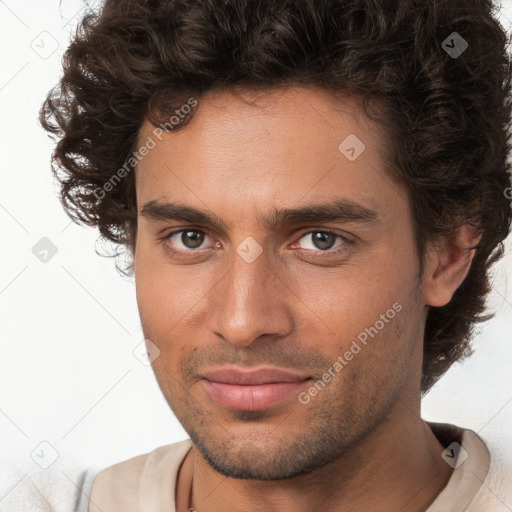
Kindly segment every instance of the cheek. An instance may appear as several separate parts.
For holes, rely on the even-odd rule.
[[[151,367],[159,386],[172,408],[173,406],[174,398],[180,390],[176,378],[180,370],[178,362],[184,347],[180,345],[180,341],[185,339],[179,319],[180,318],[172,304],[176,295],[168,292],[174,288],[165,284],[167,279],[162,279],[161,273],[149,268],[141,271],[136,277],[136,295],[141,325],[145,339],[149,339],[159,349],[159,355],[152,362]],[[178,336],[176,331],[180,331]]]
[[[135,270],[136,298],[142,322],[153,329],[164,323],[168,324],[172,321],[173,313],[177,313],[176,305],[180,303],[182,298],[179,283],[176,283],[176,272],[172,271],[170,266],[165,264],[162,248],[147,236],[139,235],[135,256]]]
[[[382,357],[400,350],[410,343],[410,332],[414,331],[418,314],[417,305],[413,296],[418,285],[415,281],[414,269],[390,257],[386,258],[381,254],[364,265],[358,265],[329,275],[316,273],[315,279],[302,280],[301,291],[302,300],[321,318],[323,331],[327,329],[331,332],[322,341],[322,350],[335,358],[339,355],[351,350],[354,340],[362,347],[366,344],[374,347],[375,356]]]
[[[169,257],[162,245],[152,240],[147,236],[141,235],[138,240],[135,256],[135,276],[137,300],[141,313],[147,318],[156,318],[171,325],[192,311],[194,307],[213,287],[218,280],[210,267],[206,267],[204,263],[199,265],[189,264],[176,264],[171,262]]]
[[[152,366],[158,381],[165,387],[172,385],[173,381],[167,374],[176,375],[181,371],[179,364],[190,349],[190,340],[198,340],[198,335],[196,329],[200,322],[190,322],[194,318],[204,299],[204,275],[202,280],[193,271],[193,266],[171,266],[159,255],[154,256],[157,249],[146,250],[140,243],[136,257],[135,274],[136,296],[141,324],[145,338],[150,340],[160,349],[160,356],[154,360]]]
[[[169,307],[168,301],[173,297],[168,291],[172,289],[172,285],[168,281],[167,277],[162,274],[161,266],[156,260],[155,255],[156,249],[150,246],[148,242],[144,237],[139,235],[138,237],[134,260],[136,296],[139,314],[145,337],[154,340],[161,339],[162,330],[166,327],[167,323],[166,319],[168,314],[173,309]]]

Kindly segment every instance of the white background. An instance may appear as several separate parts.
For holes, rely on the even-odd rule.
[[[60,14],[57,0],[0,1],[0,102],[1,124],[0,221],[2,237],[0,256],[0,457],[5,467],[17,469],[5,472],[10,485],[0,486],[0,510],[4,492],[21,492],[24,477],[41,471],[31,456],[33,450],[47,458],[53,453],[47,442],[57,451],[58,458],[48,471],[76,479],[80,468],[105,466],[188,437],[164,401],[150,368],[140,363],[132,352],[143,339],[138,317],[133,282],[118,276],[113,260],[95,255],[97,231],[72,224],[60,205],[50,169],[50,157],[54,144],[37,122],[38,111],[46,94],[58,81],[61,71],[61,58],[77,20],[76,16],[83,4],[79,1],[64,1]],[[512,335],[512,292],[508,283],[512,275],[512,256],[509,236],[506,258],[496,265],[494,287],[490,302],[497,314],[496,318],[482,326],[474,344],[476,353],[462,364],[456,364],[423,401],[424,419],[459,424],[481,434],[506,439],[507,459],[512,462]],[[59,250],[47,264],[38,261],[31,249],[42,237],[48,237]],[[512,4],[504,1],[501,22],[507,30],[511,30]],[[58,49],[49,56],[43,53],[58,44]]]

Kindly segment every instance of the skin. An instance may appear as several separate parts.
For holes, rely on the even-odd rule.
[[[464,226],[430,250],[424,280],[418,280],[419,261],[415,249],[409,200],[404,188],[392,179],[384,167],[381,149],[386,139],[364,115],[354,97],[341,104],[325,91],[297,86],[245,96],[257,104],[249,104],[227,92],[210,93],[199,100],[195,119],[182,131],[167,132],[136,168],[136,190],[139,213],[134,262],[138,305],[144,334],[161,352],[151,365],[163,395],[194,443],[186,462],[193,465],[192,506],[199,512],[229,511],[424,511],[446,485],[452,470],[441,458],[442,447],[420,416],[420,392],[423,334],[428,307],[445,305],[466,276],[473,254],[462,249],[474,241]],[[266,411],[233,411],[216,404],[205,392],[199,373],[226,364],[287,368],[317,380],[350,348],[357,335],[374,324],[397,302],[402,308],[307,405],[294,398]],[[373,224],[353,221],[319,222],[265,227],[259,219],[277,209],[327,203],[336,197],[349,199],[377,212],[381,221]],[[147,202],[178,202],[217,215],[226,227],[168,219],[154,220],[141,212]],[[366,150],[353,162],[343,156],[337,146],[351,133],[365,143]],[[235,250],[250,235],[263,248],[260,256],[249,264]],[[312,234],[327,231],[351,240],[332,238],[330,248],[316,244]],[[180,229],[205,234],[202,242],[179,234],[167,240],[162,237]],[[140,142],[152,135],[154,127],[146,120],[139,133]],[[169,247],[183,255],[179,260]]]

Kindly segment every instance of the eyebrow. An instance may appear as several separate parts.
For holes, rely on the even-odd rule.
[[[380,223],[381,219],[376,211],[350,200],[342,198],[335,198],[327,203],[317,203],[295,208],[276,208],[266,216],[258,216],[258,220],[267,230],[272,230],[279,226],[306,223],[341,222],[352,222],[371,225]],[[205,224],[219,228],[228,232],[228,226],[217,214],[176,202],[159,202],[155,200],[150,200],[144,204],[140,211],[140,215],[150,220],[155,221],[178,220],[193,224]]]

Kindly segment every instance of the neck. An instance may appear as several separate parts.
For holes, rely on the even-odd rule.
[[[446,485],[453,471],[441,458],[443,447],[427,425],[420,417],[419,410],[413,412],[400,401],[393,414],[384,419],[373,431],[343,456],[307,474],[286,480],[272,481],[241,480],[226,477],[215,471],[194,447],[189,454],[193,457],[192,499],[188,507],[201,512],[218,512],[227,510],[295,512],[299,509],[305,511],[344,512],[404,510],[412,512],[424,512]],[[402,421],[396,422],[391,416],[400,416]]]

